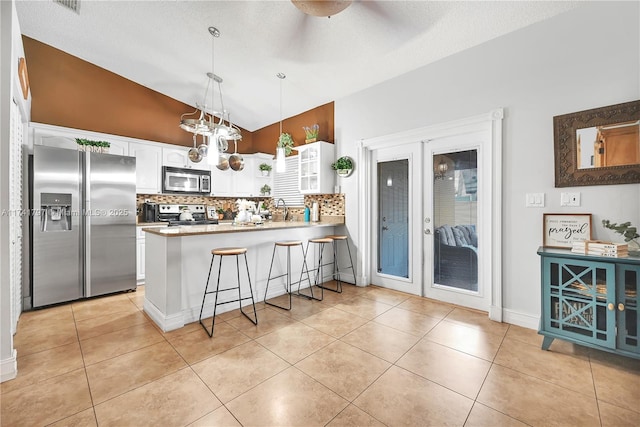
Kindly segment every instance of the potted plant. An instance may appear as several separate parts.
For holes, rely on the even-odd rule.
[[[284,149],[284,153],[287,157],[291,152],[294,145],[294,142],[290,134],[286,133],[281,133],[278,140],[277,144],[277,148],[281,148]]]
[[[221,220],[225,219],[224,218],[225,211],[224,209],[220,207],[221,208],[217,208],[216,211],[218,215],[218,219]]]
[[[260,192],[262,196],[268,195],[270,194],[271,188],[269,185],[265,184],[260,188]]]
[[[351,158],[347,156],[344,156],[339,158],[331,165],[332,169],[336,170],[336,173],[340,176],[346,177],[350,175],[353,169],[353,162]]]
[[[314,124],[314,125],[310,127],[304,126],[303,128],[305,132],[305,143],[311,143],[317,141],[317,139],[319,131],[319,126],[318,124]]]
[[[259,166],[259,170],[262,172],[262,176],[269,176],[270,171],[272,170],[272,166],[269,164],[265,163],[261,163]]]
[[[610,229],[623,236],[626,243],[627,242],[633,242],[634,246],[633,248],[629,248],[629,252],[636,253],[640,252],[640,242],[637,240],[640,236],[637,231],[637,227],[631,225],[631,222],[627,222],[619,224],[615,223],[611,223],[610,221],[605,219],[602,222],[603,227]]]

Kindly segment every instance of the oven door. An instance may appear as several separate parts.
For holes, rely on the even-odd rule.
[[[163,180],[163,192],[192,193],[198,193],[200,190],[200,176],[186,171],[176,170],[170,170],[169,168],[165,168]]]

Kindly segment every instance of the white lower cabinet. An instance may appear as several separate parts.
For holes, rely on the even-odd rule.
[[[137,240],[136,251],[137,260],[137,264],[136,277],[138,285],[143,284],[145,279],[145,239],[143,238]]]
[[[138,285],[144,284],[145,280],[145,238],[146,232],[142,231],[143,228],[160,228],[166,226],[136,226],[136,277]]]

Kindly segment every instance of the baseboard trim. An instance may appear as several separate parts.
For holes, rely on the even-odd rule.
[[[160,310],[147,299],[145,298],[143,306],[144,310],[155,323],[160,327],[163,332],[168,332],[177,329],[182,328],[185,324],[184,317],[182,313],[177,314],[170,316],[164,316]]]
[[[17,374],[17,350],[13,348],[13,353],[11,357],[4,359],[0,361],[0,383],[16,378]]]
[[[540,320],[538,316],[533,316],[529,314],[519,312],[512,310],[506,309],[502,309],[503,322],[526,328],[536,330],[538,330]]]

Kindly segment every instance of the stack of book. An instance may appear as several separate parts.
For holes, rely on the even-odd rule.
[[[571,251],[574,253],[578,253],[588,255],[594,255],[606,257],[624,257],[628,256],[628,244],[615,243],[597,240],[586,240],[588,241],[573,242]]]

